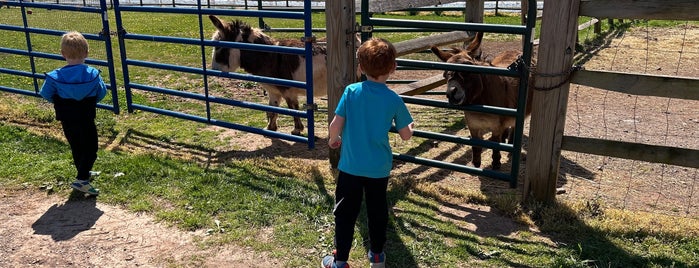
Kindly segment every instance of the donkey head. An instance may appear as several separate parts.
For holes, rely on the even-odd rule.
[[[239,42],[250,43],[267,44],[271,43],[268,36],[264,35],[260,29],[254,28],[242,21],[238,20],[230,22],[226,22],[213,15],[208,16],[217,30],[212,36],[212,40],[217,41]],[[215,47],[213,51],[212,69],[228,72],[232,72],[241,67],[241,50],[235,48]]]
[[[479,74],[462,71],[452,71],[448,70],[444,72],[444,76],[447,81],[447,90],[446,94],[450,104],[457,105],[465,105],[473,103],[473,101],[479,98],[484,88],[484,83]],[[488,65],[488,63],[480,60],[481,54],[480,46],[483,35],[480,31],[470,44],[465,48],[461,48],[453,47],[451,51],[441,51],[437,46],[432,46],[431,50],[438,58],[444,62],[449,63],[471,65]]]

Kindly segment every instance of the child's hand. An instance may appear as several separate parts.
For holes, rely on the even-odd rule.
[[[340,136],[338,136],[334,138],[330,138],[328,141],[328,144],[330,148],[335,149],[339,148],[341,145],[342,141]]]

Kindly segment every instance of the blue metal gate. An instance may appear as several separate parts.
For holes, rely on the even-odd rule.
[[[19,40],[10,44],[0,46],[0,58],[7,57],[6,60],[0,61],[0,75],[9,75],[17,77],[8,84],[0,85],[0,91],[26,95],[40,98],[39,92],[41,84],[39,80],[45,79],[45,73],[66,64],[63,58],[59,53],[60,37],[69,30],[65,29],[61,30],[57,29],[56,20],[63,19],[74,20],[76,16],[80,17],[84,15],[85,21],[81,25],[88,25],[94,29],[70,29],[80,31],[88,41],[93,40],[104,46],[103,51],[96,46],[91,45],[90,56],[86,61],[87,64],[100,66],[108,68],[108,76],[107,87],[111,92],[111,104],[98,103],[98,107],[119,113],[115,73],[114,69],[106,0],[101,0],[93,6],[82,5],[42,3],[33,1],[29,2],[20,1],[2,1],[9,8],[3,11],[3,15],[0,19],[0,34],[17,35]],[[99,54],[102,59],[92,58]],[[94,23],[89,23],[89,19],[95,19]],[[18,65],[12,64],[19,61]],[[78,24],[71,27],[79,27]]]
[[[295,48],[209,40],[204,31],[204,15],[246,16],[304,20],[304,34],[309,40],[312,36],[310,0],[306,0],[304,12],[261,11],[205,8],[206,4],[198,0],[195,7],[178,8],[174,7],[123,6],[116,0],[114,5],[121,58],[128,111],[140,110],[243,131],[298,142],[308,143],[309,148],[314,148],[314,138],[302,137],[225,121],[212,116],[211,104],[217,104],[245,108],[288,115],[307,119],[307,129],[308,137],[314,137],[314,110],[310,109],[301,111],[237,100],[209,94],[209,76],[216,76],[307,89],[307,107],[313,107],[313,78],[312,61],[306,60],[306,82],[302,82],[254,75],[224,72],[208,69],[207,58],[207,48],[222,47],[303,55],[308,59],[312,58],[312,43],[306,42],[305,48]],[[124,17],[125,12],[142,12],[176,14],[189,14],[198,17],[199,38],[191,38],[151,34],[129,33]],[[144,60],[133,59],[129,53],[130,47],[126,42],[156,42],[189,46],[196,46],[201,54],[201,63],[194,67]],[[195,76],[202,81],[203,87],[200,91],[171,89],[149,84],[132,82],[130,68],[146,68],[176,72],[183,75]],[[171,110],[135,102],[137,91],[152,94],[163,94],[203,102],[205,106],[205,115],[199,115],[186,112]]]
[[[440,133],[416,130],[413,136],[431,139],[501,150],[509,153],[512,160],[512,169],[507,173],[494,170],[489,170],[409,155],[394,153],[394,159],[430,166],[463,172],[508,181],[512,188],[516,187],[521,153],[527,87],[530,70],[526,68],[520,68],[516,70],[502,68],[471,66],[415,60],[397,59],[399,67],[410,67],[424,69],[459,70],[508,76],[519,77],[519,91],[517,109],[513,109],[480,105],[460,106],[452,105],[444,101],[437,101],[425,98],[401,96],[406,103],[452,109],[474,111],[512,116],[516,118],[514,138],[513,144],[497,143],[485,140],[478,140]],[[533,44],[533,30],[535,26],[537,7],[536,0],[530,0],[526,26],[514,25],[505,25],[474,23],[463,23],[372,18],[369,11],[369,0],[362,0],[361,12],[362,36],[364,40],[370,35],[375,26],[421,29],[433,31],[470,31],[515,34],[522,35],[524,41],[522,60],[526,66],[530,66]]]

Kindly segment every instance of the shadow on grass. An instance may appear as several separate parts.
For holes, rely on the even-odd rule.
[[[423,191],[424,187],[415,187],[419,184],[439,182],[449,177],[454,172],[423,166],[417,166],[404,172],[399,182],[392,178],[392,185],[389,189],[389,205],[395,209],[391,212],[387,250],[388,258],[399,267],[417,267],[426,263],[438,265],[442,259],[425,256],[431,252],[414,243],[435,238],[424,237],[424,232],[434,233],[442,239],[432,246],[447,249],[452,258],[461,259],[470,265],[481,262],[489,263],[482,266],[533,267],[586,267],[590,266],[621,267],[644,267],[654,263],[664,266],[683,266],[679,261],[668,256],[649,256],[645,253],[631,254],[630,249],[620,246],[618,239],[635,234],[623,234],[611,236],[603,230],[585,224],[585,215],[579,215],[573,209],[562,204],[554,204],[549,207],[531,208],[523,213],[532,213],[536,224],[532,227],[514,221],[511,211],[499,211],[496,200],[521,198],[524,170],[520,170],[517,188],[509,188],[509,182],[478,176],[481,191],[488,205],[474,204],[463,205],[447,202],[450,196],[460,196],[460,192],[452,192],[448,189],[439,189],[443,193],[436,194],[431,191]],[[472,151],[468,145],[449,144],[447,150],[440,151],[430,159],[455,163],[471,163]],[[567,175],[590,178],[594,173],[579,165],[574,161],[561,156],[561,174],[558,185],[565,185]],[[428,152],[436,146],[433,140],[426,140],[409,150],[406,154],[419,156]],[[406,202],[415,207],[426,208],[437,212],[435,217],[431,214],[412,211],[396,210],[396,204]],[[366,218],[364,214],[359,222],[365,248],[368,248],[368,231],[365,224]],[[453,224],[458,227],[454,230],[434,227],[441,224]],[[443,133],[455,134],[455,124],[444,128]],[[512,163],[509,157],[502,167],[503,171],[511,170]],[[420,200],[436,200],[438,205]],[[522,153],[522,162],[526,161],[526,154]],[[557,211],[550,215],[541,211]],[[523,136],[525,146],[529,141]],[[648,235],[638,239],[652,238]],[[418,173],[421,180],[417,182]]]
[[[243,159],[263,157],[288,156],[291,155],[298,158],[313,159],[319,160],[326,159],[328,154],[326,146],[316,146],[321,148],[309,149],[307,144],[295,142],[289,142],[279,139],[260,136],[259,139],[269,139],[271,144],[263,148],[248,151],[244,150],[237,150],[221,151],[206,147],[183,142],[172,141],[166,138],[146,133],[132,129],[128,129],[121,139],[114,139],[108,147],[114,151],[121,151],[125,152],[134,151],[149,151],[152,153],[169,155],[175,158],[184,159],[191,159],[208,164],[221,164],[229,162],[234,159]],[[324,139],[317,139],[316,145],[323,145],[325,141]]]

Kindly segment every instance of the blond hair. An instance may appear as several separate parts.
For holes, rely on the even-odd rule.
[[[82,59],[87,58],[89,49],[88,43],[84,36],[80,33],[76,31],[71,31],[64,34],[61,39],[61,52],[66,59]]]
[[[387,40],[380,38],[371,38],[362,44],[357,51],[357,58],[363,72],[367,75],[373,77],[377,77],[389,74],[394,70],[396,55],[397,53],[395,47]]]

